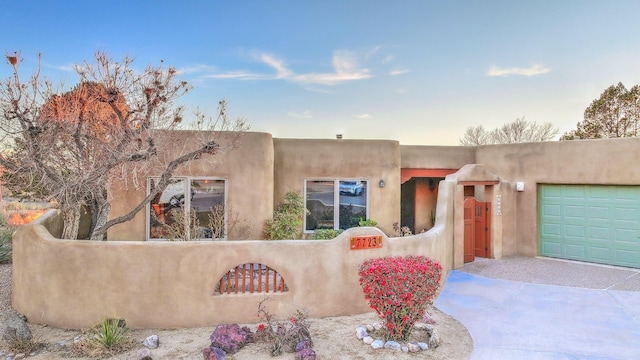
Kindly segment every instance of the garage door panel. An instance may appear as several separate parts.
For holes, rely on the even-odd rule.
[[[584,245],[578,244],[567,244],[565,248],[565,251],[567,255],[570,259],[581,259],[585,257],[586,255],[586,249]]]
[[[619,250],[615,252],[616,257],[616,261],[621,265],[624,266],[637,267],[637,262],[640,255],[637,251],[627,251]]]
[[[565,206],[565,218],[577,218],[581,220],[584,219],[585,215],[585,207],[583,206],[577,206],[574,205],[570,206]]]
[[[591,206],[589,207],[588,216],[589,220],[604,220],[608,221],[610,217],[610,214],[611,210],[609,207],[599,206]]]
[[[624,266],[640,267],[640,186],[562,185],[539,185],[539,250],[541,255],[576,260]]]
[[[626,245],[631,246],[636,246],[639,240],[636,231],[627,229],[615,229],[615,236],[614,241],[622,246]]]
[[[567,224],[569,225],[564,226],[565,231],[564,235],[568,237],[576,237],[581,239],[584,238],[585,234],[585,227],[580,225],[571,225]],[[556,227],[559,235],[562,231],[562,227],[560,224],[556,224]]]
[[[615,207],[613,216],[619,221],[626,220],[638,223],[637,222],[638,216],[638,210],[634,208],[630,207],[622,207],[619,206]]]
[[[585,241],[594,240],[600,240],[598,239],[608,240],[610,237],[610,233],[609,228],[601,227],[596,227],[595,225],[590,227],[589,236],[589,237],[585,239]]]
[[[550,254],[546,256],[555,257],[561,257],[563,253],[562,250],[561,246],[559,242],[553,242],[549,241],[541,244],[541,248],[543,249],[544,253],[548,254]]]
[[[591,247],[590,250],[589,257],[600,262],[607,262],[612,261],[613,257],[613,253],[611,249],[610,248],[598,247]]]
[[[556,204],[548,204],[543,207],[543,214],[548,217],[560,217],[561,215],[562,208],[560,205]]]

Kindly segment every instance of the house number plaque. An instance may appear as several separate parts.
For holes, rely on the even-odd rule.
[[[358,236],[356,237],[350,237],[350,249],[352,250],[365,249],[382,248],[382,236]]]

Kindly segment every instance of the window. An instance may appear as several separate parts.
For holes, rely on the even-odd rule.
[[[148,227],[147,238],[152,240],[165,239],[222,239],[226,237],[226,183],[225,179],[207,178],[174,178],[162,193],[158,194],[151,202],[148,211]],[[160,178],[151,178],[148,182],[149,193],[153,190]]]
[[[305,232],[312,232],[317,229],[346,229],[358,226],[358,222],[368,218],[368,181],[364,180],[305,180],[305,206],[307,210],[307,214],[305,220]]]

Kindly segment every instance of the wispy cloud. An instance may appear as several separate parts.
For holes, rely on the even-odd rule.
[[[272,55],[264,53],[259,53],[256,55],[258,60],[269,66],[273,68],[277,71],[276,78],[281,79],[290,77],[294,73],[285,66],[285,62],[281,60]]]
[[[229,79],[250,80],[263,80],[271,78],[262,74],[254,73],[249,71],[245,71],[241,70],[242,71],[234,71],[205,75],[204,78],[219,79]]]
[[[389,73],[391,76],[395,76],[405,74],[409,72],[409,70],[405,69],[395,69],[397,70],[393,70]]]
[[[210,74],[204,77],[208,78],[250,80],[285,80],[306,85],[335,85],[343,82],[367,79],[373,77],[368,69],[360,67],[355,54],[348,51],[336,51],[333,56],[332,61],[334,72],[320,73],[296,73],[288,67],[285,61],[271,54],[259,52],[255,53],[252,57],[257,61],[262,63],[275,70],[275,74],[264,74],[252,71],[246,71],[240,70]]]
[[[547,73],[551,71],[551,69],[540,64],[536,64],[528,68],[519,68],[515,67],[509,68],[504,68],[496,66],[492,66],[488,71],[486,75],[489,76],[509,76],[513,75],[530,76],[535,76]]]
[[[44,65],[50,68],[65,72],[74,72],[75,70],[75,66],[77,66],[72,64],[64,65],[54,65],[46,63]]]
[[[312,73],[292,75],[286,79],[296,82],[311,84],[335,85],[342,82],[367,79],[371,77],[368,69],[363,69],[359,68],[355,55],[353,53],[346,51],[339,51],[334,53],[332,62],[335,72],[331,73]]]
[[[308,119],[313,117],[311,111],[307,110],[303,111],[305,112],[299,113],[293,112],[289,112],[286,114],[290,117],[302,119]]]
[[[365,120],[372,119],[373,117],[372,115],[368,114],[365,113],[365,114],[354,115],[356,118]]]
[[[184,74],[189,74],[207,72],[214,72],[218,71],[218,67],[203,64],[200,64],[196,65],[184,68],[177,69],[178,73],[179,74],[183,75]]]

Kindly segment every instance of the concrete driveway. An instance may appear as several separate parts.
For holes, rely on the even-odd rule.
[[[514,257],[500,260],[480,259],[450,273],[441,293],[434,303],[439,309],[451,315],[466,326],[474,340],[474,351],[470,359],[589,359],[640,359],[640,270],[537,258]]]

